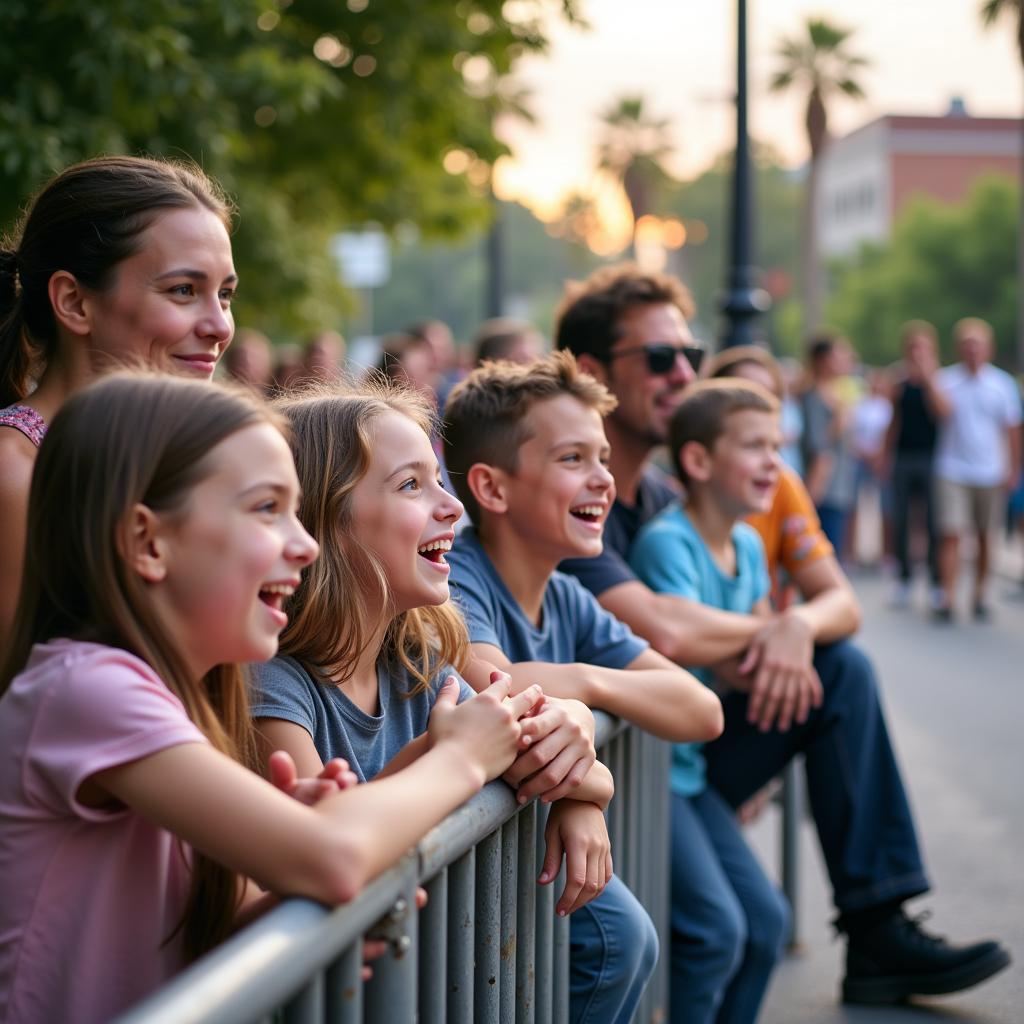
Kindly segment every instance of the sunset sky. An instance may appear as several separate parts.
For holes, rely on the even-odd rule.
[[[523,200],[543,216],[553,216],[565,195],[575,190],[602,192],[593,172],[599,113],[625,94],[642,94],[653,114],[670,118],[677,150],[671,168],[683,178],[695,175],[734,139],[735,3],[725,0],[584,0],[583,10],[592,27],[588,32],[557,23],[551,27],[552,47],[546,56],[527,59],[519,65],[518,81],[532,92],[537,126],[506,125],[501,133],[516,155],[499,168],[498,187],[503,196]],[[1024,94],[1015,45],[1013,21],[1009,18],[986,31],[977,16],[981,0],[831,0],[814,4],[799,0],[748,0],[752,134],[773,144],[788,164],[798,165],[806,158],[800,99],[769,94],[766,86],[776,63],[773,54],[781,37],[798,33],[807,17],[820,16],[855,31],[850,48],[873,61],[861,78],[868,98],[860,103],[841,99],[832,105],[831,128],[840,135],[883,113],[945,114],[952,96],[962,96],[973,115],[1018,116]],[[604,191],[606,206],[615,205]]]

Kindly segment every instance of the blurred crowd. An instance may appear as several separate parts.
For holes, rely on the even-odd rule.
[[[804,479],[825,533],[846,566],[881,568],[892,577],[890,604],[902,608],[911,605],[916,569],[927,579],[927,606],[937,622],[952,622],[962,553],[972,554],[975,572],[969,611],[979,621],[992,615],[987,583],[995,553],[1024,534],[1024,461],[1020,441],[1021,384],[992,364],[992,329],[984,320],[968,317],[957,324],[950,339],[956,360],[945,368],[940,365],[938,331],[925,319],[909,321],[901,330],[901,359],[887,366],[865,365],[849,340],[836,332],[823,332],[808,340],[805,359],[781,358],[773,370],[781,398],[782,460]],[[500,360],[528,364],[551,347],[540,331],[526,320],[504,317],[485,320],[466,344],[457,344],[447,323],[428,318],[380,339],[378,360],[372,368],[349,365],[345,339],[335,330],[316,331],[303,345],[275,345],[260,331],[242,328],[223,359],[227,375],[269,396],[310,380],[356,379],[373,373],[409,385],[442,410],[452,387],[483,362]]]

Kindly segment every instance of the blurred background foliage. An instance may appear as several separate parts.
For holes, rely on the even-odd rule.
[[[427,237],[449,237],[485,222],[490,210],[481,180],[504,149],[492,132],[495,117],[522,104],[508,77],[519,57],[546,49],[544,26],[552,15],[580,22],[577,0],[243,0],[108,0],[95,4],[56,0],[4,0],[0,63],[0,228],[10,231],[34,190],[68,163],[97,154],[134,153],[193,159],[220,180],[240,208],[233,244],[242,285],[236,315],[276,336],[336,323],[350,301],[328,250],[329,237],[346,227],[413,225]],[[444,153],[455,146],[468,153],[474,174],[450,174],[443,168]]]
[[[909,319],[922,317],[931,321],[939,330],[943,357],[950,362],[956,357],[949,338],[953,324],[964,315],[981,315],[993,323],[997,345],[997,361],[1012,367],[1014,358],[1017,281],[1015,261],[1019,188],[1014,179],[996,174],[978,181],[963,204],[947,205],[920,196],[907,207],[895,223],[892,237],[887,244],[864,246],[855,259],[832,266],[833,291],[827,307],[827,319],[845,332],[868,363],[884,363],[898,357],[898,327]]]

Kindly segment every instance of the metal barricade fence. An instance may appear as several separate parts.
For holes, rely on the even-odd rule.
[[[568,1020],[569,919],[554,916],[554,900],[564,884],[564,874],[547,886],[537,885],[546,810],[534,801],[521,808],[505,783],[494,782],[437,826],[407,856],[375,880],[354,901],[332,910],[304,899],[291,899],[263,916],[120,1018],[118,1024],[325,1024],[492,1024],[544,1024]],[[662,955],[634,1021],[645,1024],[666,1020],[668,996],[669,823],[668,780],[669,745],[597,711],[598,754],[615,776],[616,794],[607,812],[616,872],[643,904],[657,927]],[[387,955],[373,962],[373,980],[362,982],[362,936],[370,929],[390,943]],[[424,885],[430,897],[424,910],[416,911],[415,886]]]

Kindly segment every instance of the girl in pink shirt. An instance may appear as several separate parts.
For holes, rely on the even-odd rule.
[[[406,771],[368,786],[354,786],[346,765],[334,761],[315,779],[297,780],[289,757],[273,754],[275,787],[245,767],[255,765],[246,687],[236,663],[269,659],[287,619],[281,607],[318,549],[296,518],[299,483],[278,419],[254,399],[188,380],[119,373],[79,391],[62,406],[41,446],[30,493],[26,578],[20,594],[9,655],[0,672],[0,1022],[107,1021],[220,940],[268,901],[249,878],[270,890],[333,903],[344,901],[515,757],[521,732],[516,711],[503,704],[500,684],[491,698],[442,709],[437,743]]]

